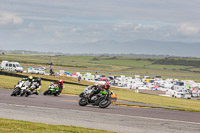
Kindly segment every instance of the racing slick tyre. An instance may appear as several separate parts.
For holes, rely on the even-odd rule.
[[[56,96],[60,95],[57,93],[52,94],[55,96]]]
[[[79,105],[82,106],[86,106],[87,104],[87,99],[84,97],[82,97],[79,101]]]
[[[20,94],[20,96],[24,96],[24,95],[26,92],[26,90],[22,90],[24,91]]]
[[[82,92],[79,96],[79,97],[83,97],[84,93]]]
[[[20,90],[17,88],[16,88],[11,95],[12,96],[17,96],[18,95]]]
[[[30,92],[26,92],[25,95],[25,97],[28,97],[30,94]]]
[[[24,96],[25,93],[24,92],[20,94],[20,96]]]
[[[110,98],[108,99],[103,99],[99,104],[100,109],[101,108],[105,108],[109,106],[111,103],[111,99]]]
[[[49,94],[49,90],[47,90],[42,94],[45,95]]]

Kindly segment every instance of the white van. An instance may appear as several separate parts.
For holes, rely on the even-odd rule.
[[[18,62],[14,62],[2,61],[1,64],[1,70],[11,71],[22,72],[23,72],[23,67],[21,67],[21,66]]]

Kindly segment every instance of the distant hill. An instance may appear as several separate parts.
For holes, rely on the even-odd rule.
[[[86,53],[78,54],[69,54],[63,53],[45,52],[32,51],[22,50],[0,50],[0,54],[4,55],[9,53],[10,54],[30,54],[34,55],[32,54],[37,55],[50,55],[57,56],[66,55],[73,56],[71,55],[80,56],[108,56],[113,57],[117,56],[124,57],[137,57],[141,58],[139,57],[150,58],[159,58],[174,57],[182,57],[180,56],[161,55],[155,55],[151,54],[153,55],[147,54],[110,54],[106,53],[98,54],[84,54]],[[196,57],[191,57],[194,58],[198,58]]]
[[[88,48],[87,49],[83,49],[84,51],[85,52],[90,53],[94,51],[99,54],[100,53],[122,54],[129,53],[139,54],[158,55],[168,55],[173,56],[196,57],[200,57],[200,51],[199,53],[200,47],[200,43],[191,43],[171,42],[163,42],[147,40],[138,40],[130,42],[126,42],[106,41],[100,41],[92,43],[88,43],[81,46],[84,47]],[[98,45],[98,49],[97,47]]]
[[[91,43],[67,44],[66,43],[54,45],[46,44],[37,44],[33,46],[36,46],[32,48],[33,51],[28,50],[28,48],[24,49],[32,53],[56,54],[87,54],[91,55],[93,54],[97,55],[101,54],[106,55],[110,54],[113,55],[127,55],[133,57],[139,55],[143,57],[149,55],[161,57],[160,56],[164,57],[167,56],[192,57],[200,57],[200,51],[199,53],[200,47],[200,43],[193,43],[173,42],[166,42],[147,40],[138,40],[126,42],[121,42],[110,40],[101,40],[103,41],[99,41]],[[39,52],[36,50],[44,51],[46,52]],[[15,50],[11,52],[15,52],[18,50]],[[51,51],[49,52],[46,51]]]
[[[200,57],[200,51],[199,53],[200,47],[200,43],[192,43],[172,42],[164,42],[148,40],[138,40],[127,42],[119,42],[111,40],[101,40],[103,41],[92,42],[94,43],[74,44],[59,44],[60,50],[64,53],[73,53],[77,54],[81,53],[100,54],[106,53],[109,54],[134,54],[153,55],[168,55],[173,56],[192,57]]]

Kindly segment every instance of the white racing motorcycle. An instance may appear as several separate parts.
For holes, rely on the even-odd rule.
[[[12,96],[16,96],[21,94],[24,90],[28,88],[29,82],[27,81],[19,81],[17,85],[14,86],[14,89],[11,95]]]
[[[27,96],[34,94],[38,95],[37,90],[37,84],[35,84],[37,83],[33,84],[29,87],[31,88],[27,87],[26,90],[25,88],[21,94],[21,96],[25,95],[25,97],[29,97]]]

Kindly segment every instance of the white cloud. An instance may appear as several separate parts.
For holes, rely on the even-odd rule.
[[[97,38],[85,38],[87,42],[91,43],[99,41],[99,39]]]
[[[129,23],[122,23],[114,25],[114,31],[118,31],[128,29],[135,30],[133,31],[141,30],[139,31],[145,30],[143,31],[150,30],[157,30],[159,27],[155,25],[145,25],[141,24]]]
[[[163,36],[167,38],[171,36],[171,34],[169,33],[168,33]]]
[[[60,32],[56,31],[55,33],[56,37],[63,37],[63,34]]]
[[[80,30],[77,28],[72,28],[71,30],[72,32],[76,32]]]
[[[137,25],[133,23],[117,23],[119,24],[115,24],[113,28],[114,31],[120,31],[126,29],[128,29],[133,28]]]
[[[25,19],[27,19],[39,21],[58,21],[58,19],[47,17],[31,16],[24,16]]]
[[[0,12],[0,24],[2,25],[9,24],[13,24],[18,25],[19,24],[23,24],[23,18],[19,16],[15,15],[17,14],[5,12]]]
[[[35,26],[35,24],[33,23],[29,23],[28,26],[30,28],[34,28]]]
[[[199,34],[200,32],[200,26],[189,24],[181,24],[178,30],[180,32],[185,35],[190,35]]]
[[[137,30],[141,30],[139,29],[144,30],[155,30],[159,28],[158,26],[152,25],[145,25],[139,24],[133,29]]]

